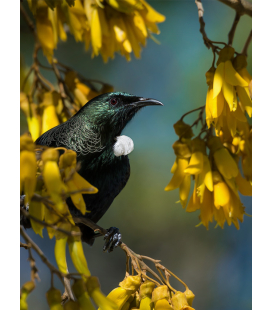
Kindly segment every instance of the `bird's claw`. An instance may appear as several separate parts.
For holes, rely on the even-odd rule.
[[[122,235],[121,234],[118,228],[114,227],[110,227],[107,231],[108,231],[106,235],[105,233],[104,240],[106,240],[104,246],[103,245],[103,249],[104,253],[106,250],[108,253],[112,251],[113,251],[114,248],[121,244]]]

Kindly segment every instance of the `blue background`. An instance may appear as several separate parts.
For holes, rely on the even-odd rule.
[[[212,61],[212,52],[204,45],[199,29],[197,10],[194,1],[161,1],[149,1],[153,7],[166,16],[166,21],[158,26],[162,33],[157,37],[161,45],[149,40],[140,60],[133,58],[130,63],[117,54],[114,60],[105,65],[100,56],[91,60],[91,51],[85,52],[83,43],[75,43],[73,36],[69,36],[67,42],[60,42],[55,57],[88,78],[98,79],[114,85],[116,91],[125,91],[136,95],[158,99],[164,103],[164,107],[149,107],[142,109],[122,133],[134,139],[135,150],[130,154],[131,175],[128,183],[99,224],[104,227],[117,226],[123,235],[123,241],[137,253],[162,260],[163,264],[187,283],[196,296],[193,305],[195,309],[224,310],[242,310],[251,309],[252,263],[252,219],[246,216],[238,232],[234,226],[214,229],[214,222],[208,231],[202,226],[194,227],[199,223],[198,212],[186,213],[179,204],[174,204],[178,199],[178,190],[166,193],[164,189],[171,177],[170,169],[175,158],[171,145],[177,139],[172,126],[185,112],[205,104],[207,87],[204,73],[210,68]],[[91,273],[99,277],[103,292],[107,293],[118,285],[125,275],[125,255],[120,248],[109,254],[102,252],[103,240],[98,239],[92,248],[84,244],[84,248]],[[204,1],[203,5],[205,10],[204,17],[208,37],[215,41],[226,41],[235,13],[232,9],[215,0]],[[45,298],[45,292],[50,288],[50,274],[39,258],[35,256],[41,280],[29,298],[29,309],[48,309]],[[233,46],[240,53],[251,29],[251,17],[242,16],[236,32]],[[22,19],[21,24],[21,53],[29,67],[32,62],[33,39]],[[39,245],[51,262],[55,264],[54,253],[54,241],[49,240],[45,230],[43,239],[28,230],[29,234]],[[30,279],[30,270],[27,251],[21,248],[21,284]],[[241,197],[247,213],[251,214],[251,197]],[[179,290],[183,290],[182,285],[172,278],[172,286]],[[53,75],[44,70],[43,75],[55,83]],[[251,74],[251,44],[248,59],[248,69]],[[197,115],[186,117],[186,122],[192,122]],[[40,55],[41,61],[46,65],[46,60]],[[56,278],[56,286],[60,288],[60,284]],[[69,261],[71,272],[73,267]]]

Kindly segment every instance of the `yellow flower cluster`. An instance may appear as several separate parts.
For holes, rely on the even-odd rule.
[[[251,82],[252,78],[246,69],[247,63],[245,55],[239,55],[234,58],[235,51],[231,46],[227,46],[219,52],[219,57],[217,63],[217,68],[212,67],[206,74],[206,78],[208,86],[208,90],[206,100],[206,121],[209,128],[212,124],[215,128],[217,133],[224,127],[228,130],[233,137],[236,135],[240,123],[246,123],[247,119],[244,112],[246,111],[250,118],[252,115],[252,102],[250,92]]]
[[[110,292],[107,298],[116,304],[117,306],[116,310],[126,310],[134,308],[144,310],[150,310],[154,309],[157,310],[161,309],[178,310],[183,309],[194,310],[191,308],[193,300],[195,296],[191,290],[186,286],[185,292],[176,291],[176,292],[171,299],[169,289],[167,285],[162,285],[155,288],[155,283],[148,280],[144,282],[141,280],[141,276],[137,275],[138,276],[130,276],[126,277],[123,281],[119,283],[119,287],[116,288]],[[102,308],[98,310],[104,310]]]
[[[180,202],[187,212],[193,212],[200,209],[200,219],[202,224],[208,229],[210,222],[216,221],[219,226],[223,228],[226,221],[228,225],[234,224],[237,229],[239,229],[238,219],[242,223],[245,212],[244,207],[240,201],[239,192],[244,195],[251,196],[252,192],[251,177],[252,179],[251,164],[251,132],[248,123],[242,123],[243,127],[238,126],[239,131],[233,138],[231,134],[226,135],[220,129],[220,137],[208,134],[206,139],[201,139],[197,137],[191,141],[193,134],[191,127],[180,120],[173,126],[180,139],[173,144],[173,148],[176,156],[176,160],[171,170],[173,176],[170,182],[164,190],[169,191],[179,188]],[[191,176],[194,181],[194,189],[190,199],[189,198],[191,182]],[[239,157],[242,158],[243,177],[238,167]]]
[[[60,271],[67,274],[66,251],[66,245],[68,245],[70,256],[74,265],[78,272],[89,277],[90,274],[84,254],[80,236],[80,230],[75,224],[66,203],[66,198],[70,196],[76,208],[78,208],[82,214],[85,214],[86,208],[82,194],[95,194],[98,190],[79,175],[76,171],[76,154],[74,151],[61,148],[64,152],[60,157],[58,149],[48,148],[46,150],[36,149],[35,155],[35,146],[31,138],[24,134],[20,139],[20,156],[21,172],[20,176],[21,190],[21,194],[25,194],[25,204],[29,204],[29,212],[31,224],[33,231],[43,237],[42,232],[45,225],[50,238],[56,237],[55,250],[55,258]],[[57,231],[55,227],[62,229]],[[34,193],[36,194],[34,199]]]
[[[43,49],[44,54],[51,64],[53,56],[53,51],[56,47],[59,39],[66,42],[67,36],[64,26],[68,25],[71,33],[74,37],[76,41],[84,41],[86,51],[92,44],[92,57],[101,54],[105,63],[110,58],[114,58],[114,53],[119,52],[130,61],[130,54],[133,50],[135,57],[140,58],[141,46],[145,46],[147,37],[152,37],[152,33],[159,34],[160,32],[156,24],[164,21],[165,17],[156,11],[144,0],[78,0],[70,1],[28,0],[29,6],[36,20],[37,37]]]

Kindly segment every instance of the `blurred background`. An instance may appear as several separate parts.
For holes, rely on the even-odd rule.
[[[214,229],[214,222],[208,231],[203,226],[195,227],[199,222],[198,212],[186,213],[179,204],[174,203],[179,200],[178,191],[165,192],[164,188],[171,179],[170,169],[175,159],[172,146],[177,137],[172,126],[184,113],[205,104],[207,88],[205,73],[212,65],[212,52],[205,47],[200,31],[196,6],[193,0],[174,1],[166,0],[155,1],[149,0],[152,6],[166,17],[166,21],[158,26],[162,32],[157,38],[162,44],[158,45],[150,39],[139,61],[133,57],[130,63],[119,55],[104,65],[101,56],[91,59],[91,51],[85,52],[83,43],[76,43],[71,35],[66,42],[60,42],[55,53],[56,58],[88,78],[98,79],[113,85],[116,91],[124,91],[140,96],[154,98],[164,103],[164,107],[148,107],[139,112],[123,132],[134,140],[135,150],[130,154],[131,176],[126,186],[99,223],[104,228],[115,226],[120,229],[125,243],[137,253],[161,260],[164,265],[183,280],[196,295],[193,305],[195,309],[224,310],[242,310],[251,309],[252,263],[252,218],[245,216],[238,232],[234,226]],[[104,293],[107,294],[123,280],[125,273],[125,254],[119,247],[112,253],[102,253],[103,241],[100,237],[91,248],[84,244],[85,253],[92,275],[98,276]],[[235,15],[234,10],[215,0],[203,0],[207,36],[214,41],[227,41],[227,36]],[[29,309],[48,309],[44,293],[50,288],[50,273],[34,252],[41,280],[29,298]],[[34,39],[21,18],[21,53],[27,65],[31,66]],[[237,29],[233,46],[240,53],[251,29],[251,17],[242,16]],[[28,229],[29,236],[39,245],[51,262],[55,264],[54,253],[54,240],[50,241],[45,230],[43,240]],[[21,285],[30,279],[30,270],[27,251],[21,247]],[[252,214],[251,197],[241,197],[247,213]],[[180,291],[185,288],[173,278],[173,286]],[[251,74],[251,44],[248,56],[248,70]],[[43,71],[44,76],[54,83],[56,82],[49,72]],[[197,115],[185,117],[186,122],[193,122]],[[40,52],[40,61],[46,65],[46,60]],[[21,132],[25,131],[25,124],[22,118],[21,125]],[[62,287],[56,278],[56,287]],[[70,272],[74,271],[70,260]]]

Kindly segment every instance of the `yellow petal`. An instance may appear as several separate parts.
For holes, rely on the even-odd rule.
[[[196,187],[197,179],[195,182],[194,189],[193,193],[190,199],[187,207],[186,212],[193,212],[199,209],[200,209],[201,205],[199,197],[197,195],[197,185]]]
[[[39,220],[43,221],[44,219],[45,214],[44,205],[40,202],[35,201],[31,201],[29,205],[29,214]],[[31,223],[31,225],[35,233],[41,235],[39,236],[43,237],[42,231],[44,227],[44,226],[37,222],[37,221],[30,219]]]
[[[205,189],[203,197],[203,201],[201,205],[200,212],[200,217],[201,221],[206,228],[208,229],[209,225],[210,224],[208,223],[213,221],[213,203],[214,205],[213,193],[211,192],[206,188]]]
[[[203,168],[203,153],[201,152],[196,152],[192,154],[189,164],[185,170],[183,171],[186,173],[190,173],[188,174],[195,175],[201,173],[201,172]]]
[[[36,171],[37,167],[36,162],[36,158],[34,153],[26,150],[23,150],[20,154],[20,177],[21,189],[24,193],[26,195],[25,198],[25,203],[29,203],[34,193],[36,185]]]
[[[216,69],[213,82],[213,98],[215,98],[219,94],[221,90],[223,85],[224,76],[224,72],[225,68],[224,67],[225,65],[223,61],[222,63],[220,63]]]
[[[234,137],[236,134],[236,118],[234,117],[234,113],[236,112],[230,112],[229,108],[227,106],[226,112],[227,110],[226,116],[226,120],[227,126],[230,132],[232,137]]]
[[[230,198],[230,192],[228,186],[223,182],[219,182],[216,184],[214,184],[214,204],[217,209],[225,205],[229,202]]]
[[[27,117],[27,120],[29,131],[33,140],[35,141],[40,135],[40,127],[38,119],[35,117]]]
[[[158,310],[173,310],[173,309],[165,298],[158,300],[155,304],[155,308],[153,309]]]
[[[91,276],[84,253],[82,244],[81,240],[78,240],[74,237],[69,237],[68,240],[68,246],[70,255],[73,263],[78,272],[86,276]],[[77,227],[73,227],[74,231],[79,232],[80,232],[79,228]]]
[[[55,106],[53,105],[49,105],[44,108],[44,110],[42,118],[42,134],[54,127],[59,125],[59,121],[57,116]]]
[[[238,188],[238,189],[242,195],[248,196],[252,196],[252,186],[249,181],[248,181],[244,178],[242,176],[240,172],[240,170],[236,178],[236,180],[235,178]]]
[[[250,83],[252,81],[252,77],[247,70],[246,68],[247,67],[243,68],[240,70],[238,72],[243,79],[248,83]]]
[[[239,101],[239,105],[238,103],[236,111],[231,112],[238,121],[243,122],[247,122],[247,119],[245,115],[240,106],[241,103]]]
[[[101,26],[98,11],[98,9],[94,7],[92,10],[91,21],[91,38],[93,50],[93,52],[95,56],[99,54],[99,50],[101,49],[102,45],[102,37]]]
[[[150,21],[151,22],[156,23],[160,23],[165,21],[165,16],[159,13],[153,8],[144,0],[140,0],[143,4],[147,10],[146,19]]]
[[[98,192],[98,189],[92,185],[86,180],[76,172],[73,176],[74,183],[76,184],[77,188],[81,190],[84,189],[92,189],[92,191],[83,191],[82,194],[94,194]]]
[[[217,167],[219,171],[224,177],[225,178],[229,179],[238,175],[238,167],[235,161],[229,153],[227,149],[223,148],[221,148],[215,152],[213,156]]]
[[[191,176],[189,175],[185,175],[179,189],[179,192],[180,202],[184,209],[186,207],[188,198],[190,192],[191,182]]]
[[[47,19],[37,19],[36,21],[37,35],[40,42],[42,46],[48,49],[53,50],[55,46],[53,30],[51,21],[50,21]]]
[[[177,164],[176,159],[171,169],[171,173],[174,173],[177,168]]]
[[[207,156],[204,156],[204,164],[203,169],[205,174],[204,183],[209,190],[210,191],[212,192],[213,190],[213,185],[212,174],[211,169],[210,162]]]
[[[225,63],[225,78],[226,82],[234,86],[238,86],[237,85],[244,87],[249,85],[248,84],[238,73],[233,67],[231,62],[232,61],[228,60]]]
[[[229,106],[231,112],[234,108],[234,99],[233,86],[225,81],[223,82],[223,86],[222,88],[224,97],[226,100]]]
[[[236,89],[241,103],[243,107],[247,112],[250,118],[252,115],[252,101],[249,94],[248,89],[238,86],[237,85]]]
[[[81,211],[81,212],[84,216],[86,212],[86,207],[85,202],[81,193],[77,193],[75,194],[71,194],[71,199],[76,208]],[[67,181],[66,184],[67,186],[69,191],[71,192],[79,190],[79,189],[74,182],[73,178],[72,180]]]
[[[57,265],[60,271],[65,274],[68,272],[67,264],[66,259],[66,246],[68,237],[67,236],[65,237],[66,238],[56,239],[54,252]]]
[[[177,158],[176,160],[177,162],[177,168],[174,173],[174,174],[168,185],[165,187],[165,191],[168,191],[173,190],[179,187],[185,175],[185,173],[184,171],[188,165],[188,160],[186,159]]]
[[[226,220],[223,208],[216,209],[218,208],[214,207],[213,208],[214,219],[222,229],[224,228],[224,224]]]

